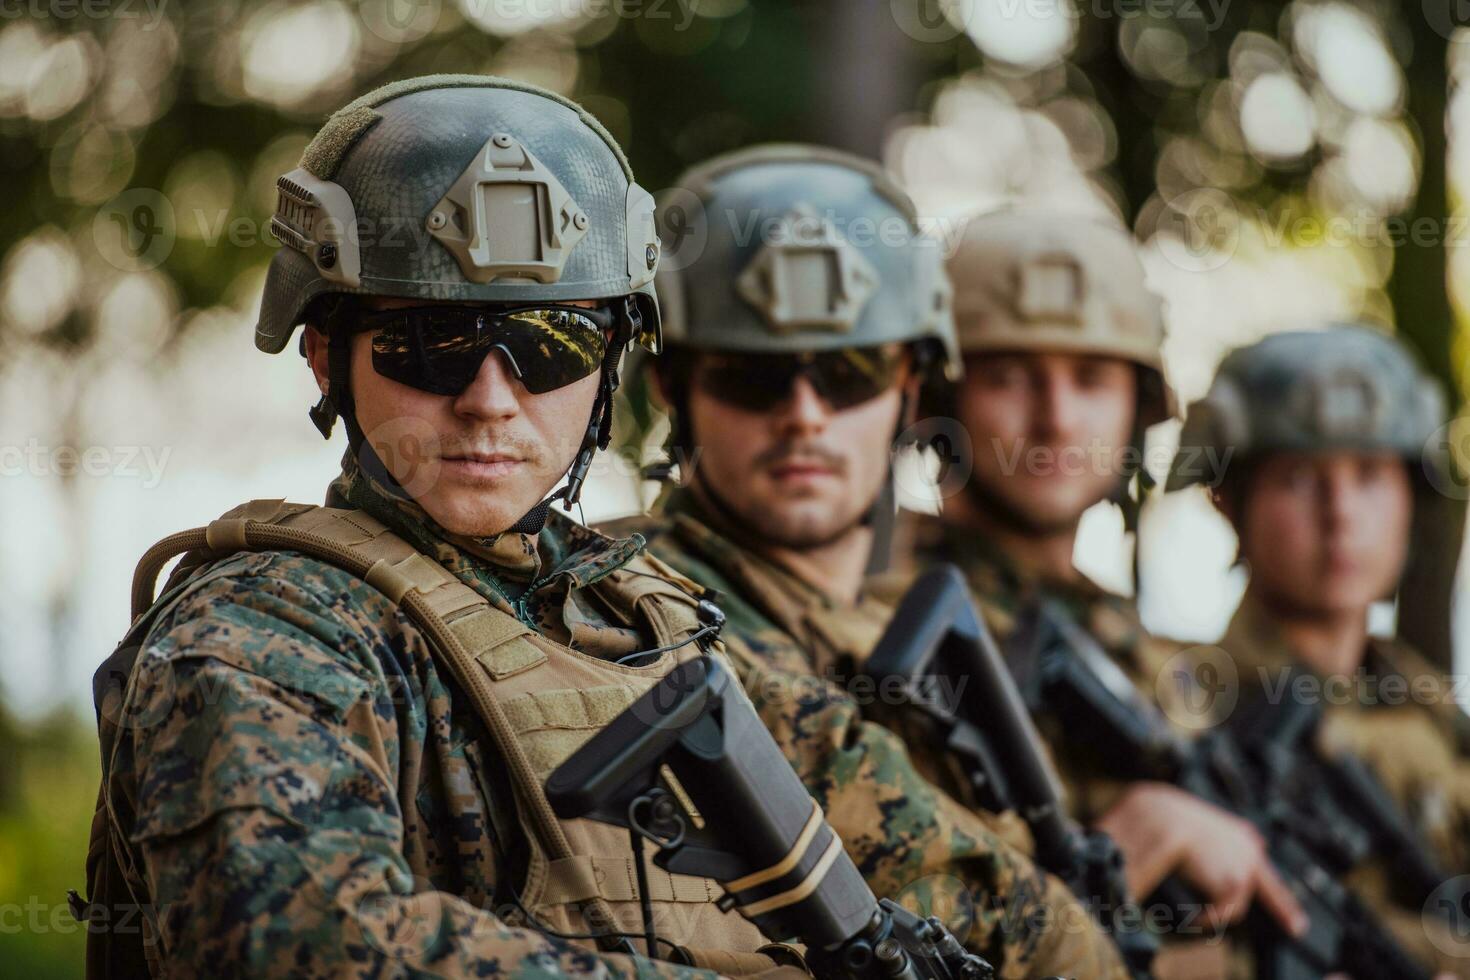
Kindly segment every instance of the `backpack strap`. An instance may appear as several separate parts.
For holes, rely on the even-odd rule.
[[[249,501],[206,526],[172,534],[148,550],[137,567],[131,592],[134,621],[152,606],[155,581],[163,565],[181,553],[196,565],[242,551],[290,550],[323,561],[366,581],[393,602],[428,639],[432,650],[466,694],[506,764],[525,816],[551,861],[574,858],[572,848],[498,698],[477,659],[513,637],[529,632],[514,616],[499,609],[433,559],[426,557],[367,512],[265,499]],[[583,913],[596,932],[612,932],[618,926],[604,898],[591,898]],[[632,951],[628,941],[604,934],[596,941],[605,950]]]

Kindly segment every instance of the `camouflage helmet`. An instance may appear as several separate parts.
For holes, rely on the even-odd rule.
[[[658,347],[658,310],[653,284],[659,253],[651,196],[636,184],[623,151],[600,124],[576,104],[552,92],[509,79],[474,75],[434,75],[393,82],[358,98],[332,115],[306,148],[298,168],[278,179],[278,206],[270,227],[283,246],[271,261],[255,337],[261,351],[281,352],[314,297],[331,293],[492,302],[547,301],[631,297],[640,321],[639,341],[652,350]]]
[[[659,199],[660,228],[670,252],[656,279],[664,310],[664,336],[671,347],[742,352],[806,352],[932,340],[948,373],[960,370],[940,245],[921,233],[912,201],[880,167],[859,157],[817,146],[776,143],[721,155],[683,173]]]
[[[1161,349],[1165,334],[1161,299],[1148,289],[1133,237],[1122,226],[1087,215],[1023,206],[1010,206],[970,216],[947,269],[955,288],[954,311],[961,348],[964,354],[1016,350],[1108,355],[1133,362],[1145,372],[1140,392],[1139,425],[1144,429],[1175,414],[1174,396],[1164,377]]]
[[[1215,460],[1238,461],[1273,452],[1307,452],[1331,450],[1392,451],[1435,468],[1448,464],[1433,435],[1446,420],[1446,407],[1442,392],[1399,341],[1372,326],[1339,323],[1317,330],[1276,333],[1231,353],[1221,362],[1207,395],[1190,405],[1166,487],[1170,492],[1220,476],[1219,466],[1200,465],[1207,450]]]

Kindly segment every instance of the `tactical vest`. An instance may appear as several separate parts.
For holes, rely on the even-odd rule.
[[[90,906],[116,907],[120,901],[146,905],[146,896],[133,896],[122,869],[134,861],[124,829],[132,822],[131,800],[109,799],[106,773],[122,733],[119,714],[136,655],[156,617],[184,590],[191,571],[239,551],[286,550],[305,554],[352,572],[383,593],[424,633],[440,666],[446,668],[485,724],[496,757],[506,768],[515,791],[515,810],[530,847],[529,866],[518,897],[541,925],[563,933],[643,932],[629,831],[591,819],[562,820],[554,814],[544,792],[545,777],[583,743],[675,667],[702,652],[689,640],[702,625],[695,612],[700,588],[646,555],[589,586],[605,602],[647,624],[660,647],[682,644],[643,667],[620,666],[551,641],[507,614],[366,512],[257,499],[234,509],[207,526],[169,536],[149,550],[140,562],[132,585],[133,626],[93,681],[105,772],[88,853],[88,902],[71,893],[73,912],[83,919]],[[760,932],[738,913],[716,907],[723,889],[712,879],[670,873],[645,862],[657,934],[681,947],[674,958],[732,973],[755,972],[775,965],[757,950],[767,945]],[[141,966],[158,976],[157,930],[148,920],[133,945],[110,930],[89,931],[88,976],[135,976]],[[182,552],[183,558],[156,601],[153,589],[162,565]]]

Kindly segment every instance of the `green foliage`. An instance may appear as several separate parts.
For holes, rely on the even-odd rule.
[[[85,892],[85,856],[100,772],[91,721],[66,710],[34,725],[21,727],[0,711],[0,749],[5,758],[0,768],[0,945],[5,951],[5,975],[38,979],[78,977],[83,970],[86,938],[83,926],[72,918],[65,901],[69,887]]]

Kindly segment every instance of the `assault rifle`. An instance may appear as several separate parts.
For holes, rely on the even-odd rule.
[[[1110,838],[1101,832],[1085,832],[1067,816],[1058,779],[1028,711],[991,634],[977,612],[964,577],[953,565],[941,564],[927,570],[904,595],[886,631],[865,663],[866,672],[881,685],[895,677],[910,703],[930,717],[942,734],[949,757],[962,761],[976,802],[995,813],[1013,809],[1026,821],[1035,842],[1037,864],[1064,880],[1118,945],[1132,974],[1147,978],[1158,942],[1138,921],[1124,921],[1136,908],[1128,893],[1120,854]]]
[[[806,964],[819,980],[987,980],[996,974],[984,959],[966,951],[937,917],[920,918],[892,901],[876,899],[729,671],[707,654],[679,666],[573,754],[548,779],[545,790],[553,808],[562,818],[588,817],[629,828],[641,896],[647,896],[642,840],[657,846],[654,863],[667,871],[715,878],[727,891],[718,904],[736,909],[772,940],[794,939],[806,945]],[[644,898],[643,919],[649,949],[655,945],[652,911]]]
[[[1337,972],[1378,980],[1429,980],[1429,969],[1409,955],[1360,898],[1341,884],[1341,877],[1373,853],[1386,856],[1405,885],[1425,899],[1449,875],[1439,872],[1382,786],[1357,759],[1324,757],[1313,741],[1321,715],[1320,705],[1291,697],[1269,704],[1264,696],[1237,707],[1226,721],[1195,738],[1182,738],[1154,706],[1143,699],[1106,651],[1057,602],[1049,601],[1037,605],[1016,635],[1008,663],[1030,708],[1064,721],[1069,738],[1087,746],[1117,778],[1157,780],[1170,783],[1249,820],[1267,840],[1270,859],[1303,906],[1311,925],[1304,937],[1292,938],[1261,910],[1251,911],[1257,975],[1265,980],[1296,980]],[[1175,907],[1198,907],[1199,900],[1173,878],[1153,896]]]

